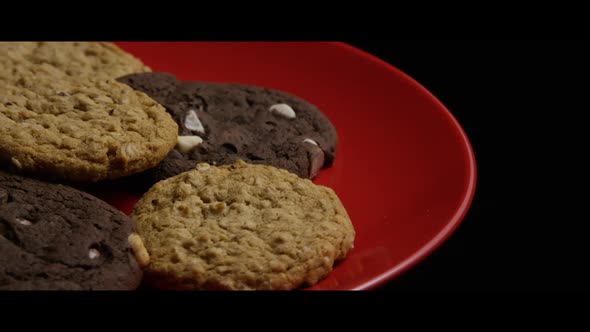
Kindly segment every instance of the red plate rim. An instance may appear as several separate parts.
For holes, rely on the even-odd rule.
[[[444,104],[423,86],[411,77],[387,62],[373,55],[348,44],[341,42],[333,42],[333,44],[347,51],[357,55],[384,68],[395,75],[401,76],[411,84],[426,95],[439,106],[437,109],[443,112],[453,125],[455,130],[459,132],[468,163],[468,180],[466,193],[457,210],[444,228],[418,250],[400,263],[368,281],[354,288],[353,290],[371,290],[380,286],[405,272],[420,262],[436,250],[455,230],[461,223],[469,210],[475,193],[477,173],[474,153],[470,142],[466,134],[460,124]]]

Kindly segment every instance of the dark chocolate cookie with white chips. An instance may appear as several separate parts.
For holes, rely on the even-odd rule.
[[[135,224],[130,218],[96,197],[67,186],[31,179],[0,171],[0,290],[135,290],[140,284],[143,276],[142,267],[149,263],[149,257],[141,239],[135,231]]]
[[[315,106],[300,98],[285,92],[254,86],[226,83],[198,82],[181,82],[168,73],[139,73],[120,77],[119,81],[145,93],[164,106],[180,127],[177,147],[156,167],[142,174],[142,181],[146,184],[151,184],[194,168],[197,163],[206,162],[215,165],[226,165],[242,160],[252,164],[263,164],[285,169],[303,178],[313,179],[322,168],[330,167],[333,163],[338,141],[336,130],[327,117]]]

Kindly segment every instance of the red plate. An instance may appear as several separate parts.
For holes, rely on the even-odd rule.
[[[269,87],[293,93],[315,104],[330,118],[337,130],[340,139],[334,166],[320,173],[314,182],[334,189],[347,209],[357,232],[355,247],[347,259],[336,267],[329,276],[311,289],[361,290],[374,288],[414,265],[440,245],[460,223],[469,208],[475,190],[476,170],[474,155],[467,137],[450,112],[433,96],[419,84],[392,66],[362,51],[341,43],[272,43],[268,42],[246,43],[188,43],[120,42],[119,46],[140,58],[155,71],[171,72],[179,79],[242,83]],[[116,195],[104,192],[101,196],[128,214],[136,199],[119,190]]]

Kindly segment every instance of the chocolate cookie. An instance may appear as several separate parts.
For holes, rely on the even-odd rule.
[[[288,290],[315,284],[331,272],[335,262],[345,259],[353,246],[355,235],[354,227],[341,201],[333,190],[313,183],[284,170],[264,165],[253,165],[238,161],[233,164],[216,167],[204,163],[198,164],[195,169],[159,182],[150,189],[135,206],[132,215],[138,226],[138,232],[143,238],[151,260],[146,269],[145,283],[164,289],[215,290]]]
[[[238,159],[254,164],[265,164],[288,170],[303,178],[314,178],[321,168],[332,166],[337,145],[337,135],[335,129],[326,116],[313,105],[289,93],[248,85],[201,82],[181,82],[176,80],[174,76],[164,73],[139,73],[120,77],[119,81],[147,94],[165,107],[179,125],[179,135],[176,150],[170,153],[159,166],[147,172],[148,181],[152,183],[194,168],[198,162],[206,162],[215,165],[231,164]]]
[[[127,216],[95,197],[72,188],[61,185],[48,183],[11,174],[0,171],[0,290],[132,290],[138,287],[142,278],[142,271],[140,267],[148,264],[149,259],[141,238],[134,232],[135,228],[133,221]]]

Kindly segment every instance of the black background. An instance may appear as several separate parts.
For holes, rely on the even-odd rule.
[[[347,41],[352,44],[389,62],[421,83],[446,105],[463,127],[471,141],[475,153],[478,173],[476,192],[471,208],[460,227],[440,248],[418,265],[379,289],[393,291],[585,291],[589,289],[590,274],[585,267],[589,264],[588,213],[583,209],[586,205],[586,155],[589,151],[586,138],[589,108],[588,62],[590,58],[586,41],[527,41],[519,40],[497,41],[482,40],[476,41],[413,41],[386,40],[382,41]]]

